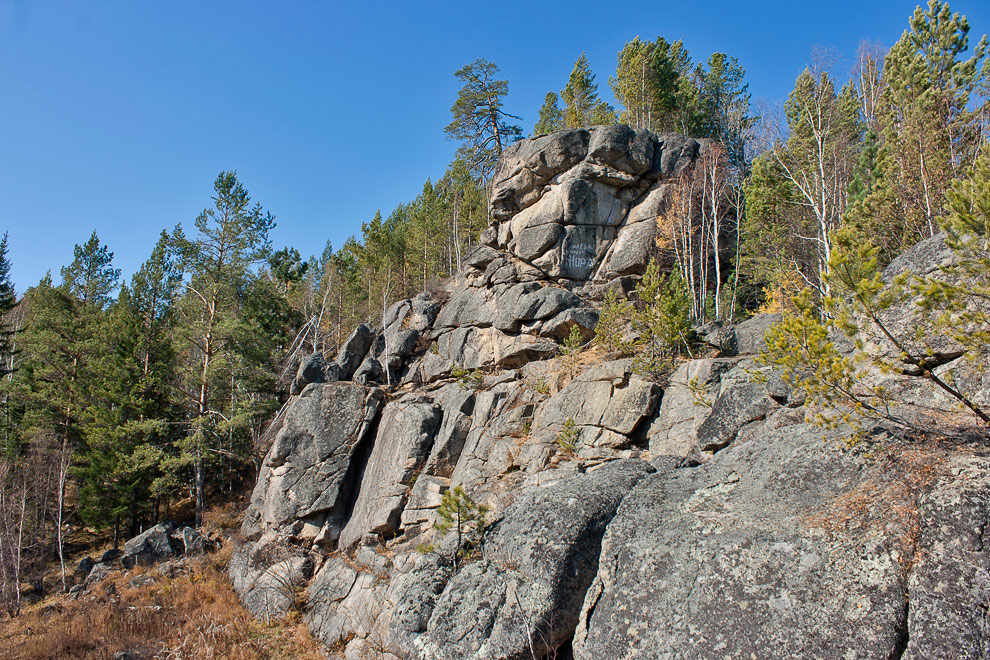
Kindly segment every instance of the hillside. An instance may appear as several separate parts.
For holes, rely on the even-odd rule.
[[[243,539],[229,566],[236,592],[254,616],[268,618],[299,607],[310,630],[329,649],[349,657],[489,658],[776,657],[861,658],[985,657],[980,608],[988,593],[982,527],[990,511],[990,469],[980,424],[929,382],[915,376],[876,372],[887,391],[900,391],[895,416],[824,428],[809,422],[819,410],[757,355],[775,316],[757,316],[737,326],[709,327],[707,356],[687,360],[659,382],[644,376],[635,359],[616,359],[597,350],[560,356],[557,342],[573,329],[590,339],[603,294],[643,275],[652,236],[640,218],[655,216],[675,172],[692,164],[705,145],[686,139],[606,126],[523,141],[505,153],[492,190],[494,224],[464,273],[440,292],[393,304],[379,329],[357,329],[332,363],[317,355],[303,365],[242,525]],[[904,269],[930,272],[953,258],[940,235],[907,252],[887,270],[887,282]],[[957,354],[939,368],[959,381],[984,378]],[[886,310],[902,326],[911,326],[912,304]],[[986,381],[974,391],[980,406],[990,402]],[[463,535],[449,529],[451,514],[463,517]],[[905,416],[915,420],[910,432],[889,422]],[[481,506],[486,526],[474,535]]]

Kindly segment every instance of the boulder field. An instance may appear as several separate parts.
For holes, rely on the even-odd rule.
[[[990,462],[985,444],[963,439],[907,440],[880,424],[867,428],[866,441],[851,444],[842,430],[810,425],[803,398],[755,358],[772,316],[758,316],[738,325],[708,329],[712,345],[704,357],[683,362],[661,383],[639,375],[632,360],[591,353],[563,358],[557,344],[575,328],[590,339],[605,291],[626,291],[654,252],[656,220],[675,178],[707,148],[706,142],[612,126],[564,131],[519,142],[505,151],[492,186],[492,222],[460,274],[441,291],[398,302],[386,311],[380,327],[358,326],[332,361],[319,354],[303,360],[246,513],[230,573],[236,591],[253,615],[268,620],[299,609],[313,634],[336,656],[437,660],[575,658],[579,660],[807,658],[861,659],[990,658],[990,553],[985,538],[990,512]],[[434,530],[444,493],[457,486],[487,511],[487,526],[475,552],[460,557],[453,539]],[[903,255],[890,268],[921,271],[946,251],[937,236]],[[955,414],[952,402],[911,384],[911,404]],[[981,400],[990,399],[990,382],[982,375]],[[916,378],[884,375],[893,385]]]

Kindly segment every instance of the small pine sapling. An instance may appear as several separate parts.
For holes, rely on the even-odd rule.
[[[454,549],[451,559],[455,567],[475,550],[483,537],[487,524],[488,507],[476,503],[464,490],[461,486],[456,486],[445,493],[437,510],[437,520],[432,527],[439,535],[444,536],[451,532],[456,534]],[[436,544],[420,546],[420,552],[436,552]]]
[[[573,418],[569,417],[564,423],[562,428],[556,439],[557,444],[561,451],[569,456],[575,454],[577,442],[579,438],[579,430]]]
[[[582,333],[577,325],[571,327],[569,334],[560,345],[560,349],[562,357],[562,365],[569,378],[573,378],[577,369],[580,352],[584,346]]]
[[[671,272],[665,280],[661,276],[657,263],[651,261],[636,290],[638,304],[633,313],[632,323],[637,336],[634,346],[636,358],[635,367],[640,373],[656,378],[666,375],[673,369],[677,357],[686,353],[689,357],[695,340],[690,318],[691,301],[683,280],[677,271]]]
[[[619,297],[615,291],[611,289],[607,291],[600,313],[599,320],[595,328],[595,345],[610,353],[618,352],[624,355],[632,354],[632,346],[625,338],[626,324],[632,319],[633,307],[630,301]]]

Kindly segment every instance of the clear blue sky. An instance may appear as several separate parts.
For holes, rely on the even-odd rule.
[[[380,207],[384,213],[416,195],[427,177],[440,177],[456,146],[442,135],[458,86],[452,71],[480,56],[496,62],[511,85],[506,110],[521,115],[529,132],[546,91],[561,89],[578,54],[586,50],[605,99],[612,100],[607,84],[618,50],[632,37],[682,39],[696,62],[719,50],[740,58],[754,98],[777,100],[785,97],[815,44],[833,48],[850,63],[862,38],[888,46],[900,36],[916,3],[911,1],[637,2],[378,2],[374,3],[222,1],[92,1],[0,0],[0,231],[9,231],[14,282],[20,292],[72,260],[72,248],[96,230],[128,278],[147,256],[160,231],[181,221],[188,225],[207,204],[218,171],[235,168],[255,200],[277,216],[274,246],[295,245],[304,255],[319,254],[328,237],[337,247]],[[990,32],[990,4],[985,0],[960,0],[951,6],[969,17],[973,36]]]

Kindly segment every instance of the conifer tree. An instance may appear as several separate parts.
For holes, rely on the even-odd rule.
[[[504,98],[508,92],[508,81],[496,79],[499,70],[498,66],[484,59],[478,59],[458,70],[454,75],[464,83],[451,109],[452,121],[444,130],[448,136],[462,141],[462,151],[468,161],[485,179],[489,177],[504,148],[522,136],[522,130],[518,125],[507,123],[511,119],[520,119],[502,110]]]
[[[269,267],[273,278],[279,286],[283,293],[287,293],[292,285],[301,281],[305,276],[310,264],[302,259],[298,250],[294,248],[286,247],[276,252],[269,259]]]
[[[684,113],[693,114],[693,109],[687,107],[691,99],[690,95],[685,95],[685,89],[691,87],[690,75],[690,59],[680,40],[670,43],[660,36],[654,41],[643,41],[637,36],[619,52],[616,74],[608,81],[615,95],[625,108],[621,116],[622,121],[636,128],[645,128],[655,132],[679,130],[683,132],[695,132],[680,128],[679,116]]]
[[[544,102],[539,111],[538,119],[533,130],[533,135],[547,134],[564,128],[564,120],[563,113],[559,106],[559,99],[556,93],[551,91],[546,94]]]
[[[753,121],[749,116],[750,96],[748,92],[748,84],[743,82],[745,71],[736,58],[722,53],[715,53],[710,56],[706,68],[699,67],[697,72],[701,118],[700,135],[714,138],[723,144],[728,151],[731,162],[736,165],[742,165],[745,159],[744,148],[745,134]]]
[[[882,183],[869,205],[871,211],[882,210],[892,231],[902,234],[897,247],[903,247],[938,232],[938,217],[943,213],[946,191],[951,181],[972,164],[983,137],[980,116],[986,101],[972,103],[975,91],[988,83],[990,68],[985,64],[988,45],[984,35],[968,58],[963,57],[969,47],[969,25],[966,17],[951,12],[947,3],[931,0],[926,9],[916,8],[909,27],[884,58],[883,78],[884,88],[878,113],[884,143]]]
[[[101,327],[103,347],[91,375],[95,388],[83,423],[84,452],[76,471],[80,478],[78,506],[84,521],[97,528],[113,527],[115,544],[124,525],[129,537],[138,533],[140,522],[148,517],[153,503],[166,492],[161,485],[169,479],[161,470],[171,455],[180,411],[172,391],[176,374],[176,355],[172,341],[175,318],[175,304],[181,274],[170,253],[167,235],[163,232],[150,257],[133,276],[130,286],[122,286],[117,299],[111,306]]]
[[[113,254],[106,245],[101,245],[95,230],[86,243],[74,246],[74,261],[68,266],[61,269],[62,277],[68,292],[85,305],[91,305],[99,309],[105,308],[111,299],[111,295],[118,283],[120,270],[112,267]]]
[[[188,433],[180,444],[182,463],[191,466],[196,497],[196,523],[200,523],[205,504],[207,472],[219,459],[221,424],[229,414],[229,384],[234,358],[234,339],[237,331],[239,293],[248,282],[253,267],[267,258],[270,250],[269,232],[274,226],[274,218],[257,204],[252,205],[247,191],[237,179],[235,172],[221,172],[214,183],[213,206],[204,210],[195,221],[197,235],[189,239],[179,226],[171,237],[172,247],[180,254],[183,266],[189,278],[179,305],[178,339],[184,360],[181,391],[185,394],[189,418]]]
[[[591,71],[587,56],[582,52],[581,56],[577,59],[566,86],[560,95],[565,105],[563,112],[565,127],[572,128],[615,123],[617,119],[613,108],[598,98],[598,86],[595,80],[595,76]]]
[[[7,455],[13,443],[13,416],[11,396],[12,386],[12,378],[15,368],[17,323],[12,315],[17,304],[14,286],[10,276],[11,264],[8,255],[8,235],[5,233],[0,244],[0,443],[0,456]]]
[[[694,340],[690,321],[691,301],[683,280],[676,269],[663,279],[656,261],[651,261],[636,289],[637,304],[632,315],[633,330],[637,336],[634,346],[636,356],[635,367],[643,373],[655,377],[664,375],[672,370],[676,356],[690,352]]]
[[[80,481],[77,506],[84,522],[98,529],[113,528],[115,547],[120,537],[121,523],[127,524],[126,531],[130,537],[138,532],[140,520],[151,504],[153,483],[166,445],[170,427],[167,415],[170,399],[166,384],[153,377],[160,377],[158,364],[151,364],[153,378],[143,378],[141,320],[128,287],[124,285],[101,325],[102,350],[89,374],[92,396],[82,417],[83,448],[75,472]]]
[[[2,379],[13,371],[14,329],[8,317],[13,310],[17,303],[13,282],[11,281],[10,272],[11,265],[8,255],[8,235],[6,232],[0,242],[0,379]]]

